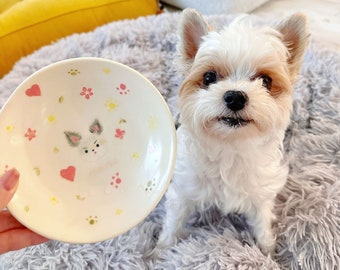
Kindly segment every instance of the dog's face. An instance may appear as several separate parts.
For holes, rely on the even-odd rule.
[[[291,99],[294,81],[299,70],[307,42],[308,37],[305,26],[306,22],[304,17],[296,14],[275,28],[259,28],[253,27],[246,21],[236,21],[218,33],[209,31],[208,26],[200,15],[192,10],[185,10],[180,28],[181,41],[178,47],[182,57],[179,62],[186,77],[180,90],[179,97],[179,104],[182,122],[195,134],[201,137],[205,134],[220,139],[242,139],[252,137],[261,136],[275,132],[281,132],[285,130],[289,122],[292,103]]]

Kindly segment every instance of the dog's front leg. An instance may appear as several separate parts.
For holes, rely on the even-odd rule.
[[[176,182],[176,176],[172,182],[166,195],[166,199],[165,206],[166,214],[163,223],[163,227],[159,237],[158,242],[155,248],[151,254],[151,258],[154,260],[158,259],[165,250],[177,243],[178,239],[185,236],[185,223],[192,210],[194,209],[194,204],[192,200],[190,200],[188,196],[183,193],[184,189],[180,189]]]
[[[266,205],[262,203],[259,207],[254,206],[252,210],[245,214],[247,215],[248,222],[251,227],[257,242],[264,253],[273,255],[275,250],[275,237],[272,231],[272,221],[274,220],[274,216],[272,212],[272,203],[267,203]]]
[[[164,221],[162,230],[160,234],[158,242],[157,247],[161,249],[164,249],[177,243],[179,237],[180,238],[185,237],[186,233],[185,232],[185,223],[188,217],[194,208],[193,203],[189,201],[184,198],[180,198],[178,195],[174,197],[168,198],[165,205],[166,209],[166,215]]]

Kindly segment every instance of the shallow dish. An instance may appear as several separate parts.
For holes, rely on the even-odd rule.
[[[51,239],[73,243],[90,243],[105,240],[122,234],[141,222],[156,206],[164,194],[171,178],[176,156],[176,139],[175,130],[171,114],[163,98],[155,87],[145,78],[133,69],[112,61],[95,58],[75,58],[53,64],[33,74],[18,87],[2,110],[0,116],[0,173],[12,167],[18,168],[21,175],[18,190],[8,206],[11,213],[23,224],[34,231]]]

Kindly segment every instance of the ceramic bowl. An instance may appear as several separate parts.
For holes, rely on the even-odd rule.
[[[38,71],[28,78],[17,88],[1,111],[0,118],[0,173],[14,167],[20,171],[19,188],[7,208],[23,224],[32,230],[50,239],[73,243],[90,243],[105,240],[122,234],[141,222],[156,206],[164,194],[172,176],[176,153],[176,138],[173,119],[165,101],[158,91],[149,81],[136,71],[124,65],[112,61],[96,58],[75,58],[53,64]]]

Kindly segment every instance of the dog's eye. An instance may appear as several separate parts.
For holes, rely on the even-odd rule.
[[[207,86],[211,84],[216,82],[217,80],[217,75],[215,71],[210,71],[206,72],[203,76],[203,83],[206,87]]]
[[[259,78],[262,79],[262,83],[263,87],[267,88],[267,90],[270,90],[272,85],[272,78],[270,76],[263,74],[264,75],[260,75]]]

